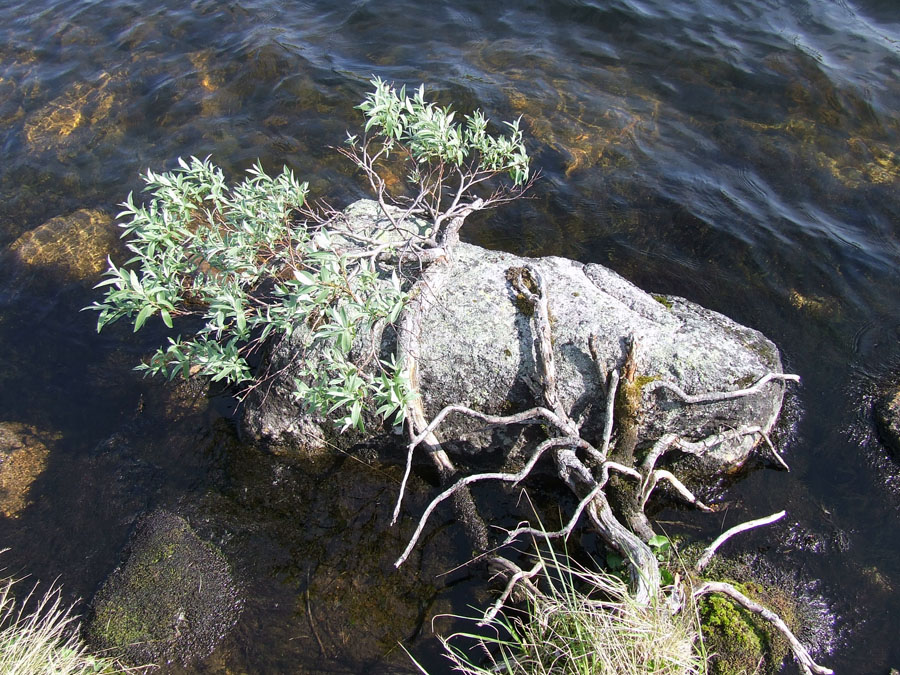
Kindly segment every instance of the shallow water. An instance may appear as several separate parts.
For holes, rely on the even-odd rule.
[[[535,166],[543,172],[533,197],[477,219],[463,232],[469,241],[518,253],[563,255],[609,266],[649,291],[679,294],[763,331],[782,348],[786,368],[803,376],[782,441],[792,472],[758,471],[731,488],[724,516],[695,518],[680,512],[662,515],[712,537],[722,526],[788,508],[787,522],[747,537],[743,546],[801,575],[842,629],[822,660],[839,672],[882,673],[900,665],[900,486],[898,462],[887,455],[872,432],[870,406],[880,386],[900,372],[900,305],[897,294],[900,235],[900,10],[892,0],[667,0],[543,0],[498,7],[482,2],[280,2],[0,1],[0,247],[56,216],[89,206],[113,213],[130,190],[140,190],[139,171],[171,167],[178,156],[210,156],[234,176],[259,157],[270,170],[287,163],[335,205],[364,195],[361,184],[330,146],[359,126],[358,104],[372,75],[414,85],[424,81],[436,97],[464,111],[479,106],[496,120],[521,115]],[[435,580],[433,572],[462,561],[465,547],[452,526],[440,530],[447,556],[422,562],[428,576],[391,578],[376,552],[354,586],[345,586],[347,569],[370,547],[360,530],[379,532],[395,478],[389,470],[349,458],[304,473],[285,469],[240,447],[226,422],[232,403],[221,394],[211,407],[186,407],[157,382],[141,380],[129,368],[161,338],[118,328],[96,335],[92,317],[76,311],[94,298],[90,285],[49,264],[27,273],[11,270],[5,257],[0,292],[0,422],[25,424],[53,435],[47,467],[32,488],[33,503],[14,519],[0,517],[6,567],[48,581],[59,577],[71,597],[89,597],[115,563],[136,514],[155,506],[181,506],[240,562],[251,602],[232,638],[196,672],[386,672],[409,667],[394,643],[401,638],[437,669],[427,616],[482,600],[479,580],[460,573]],[[345,461],[360,472],[358,508],[336,495],[334,509],[307,504]],[[354,647],[349,637],[368,616],[377,617]],[[203,523],[204,505],[228,517]],[[358,598],[351,607],[340,606],[338,595]],[[405,602],[387,603],[392,587]]]

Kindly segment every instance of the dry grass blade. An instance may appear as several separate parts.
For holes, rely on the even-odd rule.
[[[127,668],[111,658],[91,655],[79,639],[75,617],[71,608],[63,605],[59,589],[51,588],[40,597],[35,586],[21,602],[17,602],[12,590],[17,581],[6,578],[0,582],[0,673],[7,675],[34,675],[48,673],[56,675],[105,675],[146,672],[148,668]]]

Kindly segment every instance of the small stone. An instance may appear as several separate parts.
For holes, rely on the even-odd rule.
[[[55,217],[35,229],[22,234],[10,247],[19,262],[29,268],[48,268],[62,273],[74,280],[95,281],[107,267],[107,256],[120,247],[119,234],[109,214],[96,210],[81,209],[66,216]]]
[[[32,153],[40,155],[52,153],[62,160],[75,152],[83,152],[85,148],[95,146],[100,140],[114,138],[122,134],[118,124],[120,118],[116,98],[113,92],[114,86],[122,86],[125,77],[124,73],[103,73],[93,82],[78,82],[60,96],[33,113],[25,120],[24,131],[28,148]]]
[[[887,447],[898,456],[900,456],[900,387],[885,395],[875,406],[875,414],[879,435]]]

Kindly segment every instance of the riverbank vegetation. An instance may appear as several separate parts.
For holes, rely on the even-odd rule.
[[[519,590],[521,610],[511,610],[495,605],[484,616],[472,619],[481,629],[477,632],[458,632],[441,639],[454,669],[467,675],[506,673],[510,675],[644,675],[699,675],[707,672],[707,660],[701,636],[700,617],[693,603],[675,610],[660,598],[650,603],[637,602],[623,577],[599,568],[589,568],[556,551],[546,541],[536,547],[535,565],[531,571],[540,570],[540,577],[529,572]]]

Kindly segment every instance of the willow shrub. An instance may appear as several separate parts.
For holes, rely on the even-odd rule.
[[[407,379],[391,358],[360,368],[350,357],[355,337],[396,322],[408,299],[400,280],[398,259],[382,247],[349,243],[339,219],[319,217],[307,205],[308,186],[286,168],[277,176],[268,176],[258,163],[238,185],[229,187],[221,170],[206,159],[190,158],[173,171],[158,173],[148,170],[143,177],[150,199],[138,205],[130,194],[119,217],[132,257],[119,267],[110,260],[105,279],[98,286],[106,295],[87,309],[99,311],[98,330],[123,318],[132,322],[136,332],[154,316],[175,333],[140,369],[172,378],[197,374],[249,388],[255,379],[248,359],[269,336],[290,336],[299,329],[304,331],[297,357],[296,398],[310,410],[334,418],[342,428],[363,428],[363,411],[368,409],[387,422],[402,423],[411,393]],[[366,119],[364,140],[350,135],[345,153],[365,170],[374,172],[392,152],[405,160],[409,178],[420,190],[406,211],[406,216],[428,215],[437,226],[443,197],[449,194],[448,209],[457,208],[461,198],[487,178],[506,172],[517,186],[528,179],[528,160],[517,123],[508,123],[509,135],[491,135],[480,111],[456,124],[453,111],[425,101],[423,87],[412,97],[376,78],[373,90],[359,107]],[[175,331],[176,320],[187,315],[201,320],[201,328],[185,336]]]

